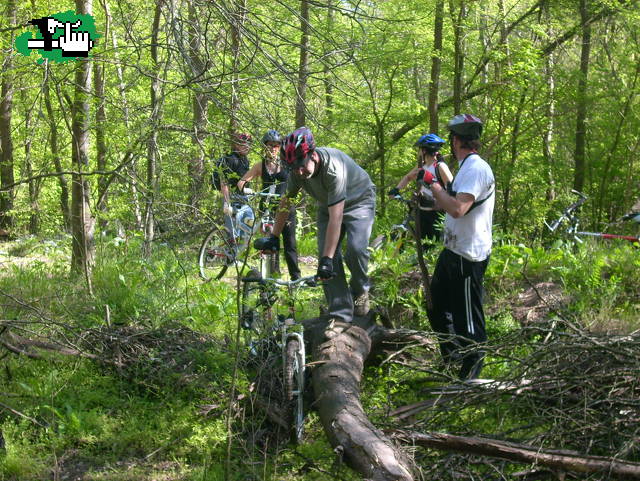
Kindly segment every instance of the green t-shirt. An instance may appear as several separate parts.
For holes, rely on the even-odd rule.
[[[321,147],[316,150],[321,159],[320,172],[309,179],[302,178],[293,171],[289,177],[287,195],[291,198],[295,197],[302,188],[316,200],[319,206],[328,207],[336,204],[344,200],[346,209],[370,200],[375,200],[375,187],[366,171],[359,166],[353,159],[343,152],[333,148]]]

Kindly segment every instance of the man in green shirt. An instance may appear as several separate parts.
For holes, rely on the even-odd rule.
[[[307,127],[301,127],[284,138],[279,156],[291,169],[287,191],[281,202],[272,236],[258,240],[260,248],[279,249],[278,236],[285,222],[291,201],[302,189],[317,201],[318,254],[319,258],[317,277],[323,281],[325,294],[329,307],[329,313],[332,318],[350,323],[354,316],[365,316],[369,310],[368,290],[370,286],[367,272],[369,256],[368,246],[375,213],[375,187],[369,176],[353,159],[338,149],[316,146],[312,133]],[[348,284],[342,261],[343,256],[340,245],[345,240],[344,260],[352,276]]]

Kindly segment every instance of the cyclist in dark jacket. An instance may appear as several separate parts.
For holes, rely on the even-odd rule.
[[[270,129],[263,135],[264,154],[262,160],[254,164],[242,177],[237,184],[238,189],[242,192],[246,184],[255,178],[260,177],[262,181],[262,188],[267,189],[281,195],[286,193],[287,180],[290,172],[288,168],[282,165],[279,159],[279,154],[282,138],[276,130]],[[282,231],[282,238],[284,246],[284,254],[291,280],[300,279],[301,273],[298,263],[298,259],[296,239],[296,208],[292,206],[286,223]],[[276,259],[276,270],[279,270],[279,255]]]
[[[228,215],[231,211],[230,204],[230,186],[235,186],[240,178],[249,170],[249,162],[247,156],[251,146],[252,138],[250,134],[244,133],[237,133],[233,135],[232,146],[232,152],[224,157],[218,166],[219,172],[215,173],[219,176],[220,190],[223,196],[223,212]]]

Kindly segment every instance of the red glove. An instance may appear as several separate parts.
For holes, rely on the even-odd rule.
[[[438,181],[436,177],[429,171],[425,169],[422,179],[423,182],[429,186],[437,182]]]

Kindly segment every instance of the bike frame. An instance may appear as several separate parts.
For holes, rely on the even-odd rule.
[[[288,317],[268,315],[271,324],[262,331],[262,337],[269,337],[278,330],[280,334],[280,346],[283,366],[287,365],[289,340],[295,339],[297,343],[296,358],[299,362],[298,368],[294,373],[297,389],[291,391],[295,404],[293,426],[296,442],[301,439],[304,429],[304,401],[303,396],[304,392],[306,364],[306,356],[304,338],[304,331],[299,329],[301,325],[295,321],[295,290],[304,286],[317,287],[315,276],[308,276],[294,280],[286,281],[274,278],[252,277],[242,277],[243,284],[255,282],[267,289],[271,286],[286,287],[287,291],[287,301],[289,313]],[[253,325],[248,327],[253,330]],[[250,352],[254,349],[250,346]]]
[[[560,217],[550,224],[545,221],[544,223],[551,232],[555,232],[561,225],[568,222],[569,224],[565,232],[570,235],[578,242],[582,243],[584,241],[578,236],[595,237],[605,239],[618,239],[636,243],[640,243],[640,237],[599,232],[580,231],[578,227],[579,223],[578,211],[588,198],[586,195],[573,189],[571,192],[579,197],[576,201],[566,208]]]

